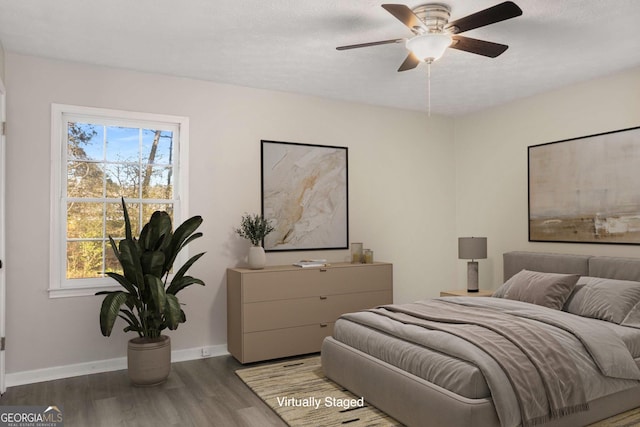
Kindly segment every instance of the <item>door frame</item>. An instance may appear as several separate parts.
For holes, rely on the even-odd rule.
[[[0,79],[0,262],[2,262],[0,269],[0,336],[1,340],[0,357],[0,395],[6,391],[5,372],[5,314],[6,302],[5,261],[5,240],[6,236],[5,219],[5,147],[6,137],[5,139],[6,122],[6,90],[1,77]]]

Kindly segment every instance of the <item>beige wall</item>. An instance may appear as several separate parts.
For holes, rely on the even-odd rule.
[[[193,251],[207,250],[204,260],[192,270],[208,284],[205,288],[191,287],[182,294],[188,321],[171,335],[174,351],[226,343],[226,307],[225,268],[237,265],[249,246],[231,232],[244,212],[260,212],[260,139],[344,146],[349,146],[350,241],[361,241],[374,250],[376,259],[394,262],[395,300],[401,302],[437,295],[438,290],[455,280],[455,157],[452,121],[418,113],[178,78],[40,59],[8,53],[6,57],[6,84],[8,89],[7,208],[7,373],[16,373],[125,356],[126,336],[118,330],[109,339],[101,336],[98,325],[99,297],[48,299],[50,140],[50,103],[60,103],[190,116],[190,214],[204,216],[204,238],[193,243]],[[348,251],[328,251],[320,253],[289,253],[267,254],[268,264],[290,263],[303,257],[320,256],[336,262],[348,258]]]
[[[0,80],[3,81],[5,80],[5,51],[3,47],[1,40],[0,43]]]
[[[362,241],[374,250],[376,259],[393,262],[396,303],[436,296],[441,289],[465,286],[465,262],[456,259],[456,237],[470,235],[489,237],[489,258],[480,262],[481,288],[495,288],[502,278],[502,253],[509,250],[526,250],[640,256],[640,247],[630,246],[527,243],[527,146],[536,144],[640,125],[640,69],[554,91],[453,120],[414,112],[220,84],[35,58],[7,53],[5,83],[8,89],[7,214],[7,370],[8,374],[124,357],[127,336],[118,331],[110,338],[101,337],[97,321],[99,297],[48,299],[49,222],[50,108],[51,102],[190,116],[190,213],[203,215],[205,237],[194,243],[193,251],[207,250],[205,261],[194,267],[193,274],[206,280],[206,288],[191,288],[183,293],[188,322],[171,334],[176,351],[226,343],[225,268],[240,264],[248,245],[232,233],[242,213],[260,211],[260,139],[349,146],[350,241]],[[323,257],[335,262],[348,258],[348,251],[267,254],[269,264],[289,263],[303,257]]]
[[[480,261],[480,287],[494,288],[502,281],[502,253],[511,250],[524,250],[603,255],[640,257],[640,246],[545,243],[528,242],[527,146],[631,127],[640,126],[640,68],[619,74],[586,82],[457,119],[455,123],[456,158],[456,210],[458,235],[488,236],[488,259]],[[465,286],[465,263],[460,260],[458,268],[458,284]]]

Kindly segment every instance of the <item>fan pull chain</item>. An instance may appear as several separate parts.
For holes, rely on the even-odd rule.
[[[427,92],[428,96],[428,117],[432,116],[431,115],[431,61],[427,61],[428,77]]]

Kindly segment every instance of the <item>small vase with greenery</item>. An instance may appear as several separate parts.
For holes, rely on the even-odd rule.
[[[246,214],[242,216],[240,227],[235,229],[235,231],[239,236],[249,240],[251,242],[252,246],[249,251],[248,260],[250,269],[259,269],[264,268],[266,261],[264,250],[261,245],[262,240],[271,232],[275,229],[263,216],[256,214],[252,215]]]
[[[193,284],[205,285],[204,281],[186,274],[189,269],[205,252],[192,256],[177,271],[173,271],[173,265],[180,251],[194,240],[202,236],[201,232],[195,232],[204,220],[198,215],[186,220],[173,231],[171,219],[167,211],[155,211],[144,226],[138,238],[133,237],[128,212],[123,197],[122,202],[125,226],[125,237],[117,244],[110,235],[109,239],[113,250],[122,268],[122,273],[110,272],[105,273],[118,282],[125,289],[114,291],[102,291],[95,295],[105,295],[100,311],[100,326],[103,336],[110,336],[117,316],[127,323],[124,332],[132,331],[138,333],[138,338],[132,339],[129,344],[129,372],[132,382],[144,385],[151,385],[144,379],[137,381],[137,373],[132,373],[132,362],[140,371],[148,370],[150,366],[143,366],[148,362],[132,361],[132,344],[139,345],[149,344],[158,347],[158,343],[167,342],[164,359],[168,359],[168,366],[163,367],[167,375],[161,380],[154,379],[155,383],[164,381],[170,370],[170,341],[168,336],[160,335],[165,328],[174,330],[187,320],[177,296],[178,292]],[[172,270],[173,274],[169,281]]]

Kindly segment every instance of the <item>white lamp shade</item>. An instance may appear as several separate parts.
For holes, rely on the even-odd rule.
[[[458,239],[459,240],[458,245],[459,259],[483,259],[487,258],[487,237],[463,237]]]
[[[452,40],[451,35],[440,33],[427,33],[425,34],[416,36],[406,41],[406,46],[419,60],[427,62],[435,61],[442,57],[447,47],[451,46]]]

